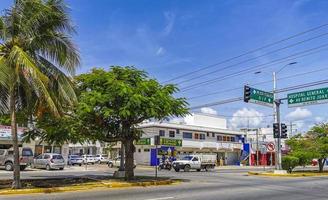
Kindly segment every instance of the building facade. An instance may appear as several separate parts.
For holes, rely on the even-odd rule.
[[[150,165],[155,165],[157,158],[164,155],[171,156],[178,158],[184,155],[193,154],[212,154],[216,155],[218,164],[231,165],[239,165],[241,153],[242,153],[243,147],[244,132],[229,130],[226,127],[226,122],[224,118],[220,118],[216,116],[206,115],[194,114],[188,117],[187,121],[180,123],[166,123],[152,122],[141,124],[140,127],[144,131],[141,139],[135,143],[136,145],[135,159],[137,164]],[[159,135],[161,139],[161,145],[158,146],[156,156],[156,149],[154,137]]]

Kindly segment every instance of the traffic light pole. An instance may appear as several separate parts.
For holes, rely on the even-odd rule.
[[[274,113],[273,114],[274,118],[274,122],[279,124],[279,136],[277,139],[276,157],[276,162],[275,162],[277,171],[282,169],[281,160],[281,136],[280,119],[280,108],[281,100],[277,98],[276,93],[276,72],[273,72],[273,101],[274,99],[273,109]]]

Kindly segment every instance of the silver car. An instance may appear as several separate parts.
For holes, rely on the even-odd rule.
[[[32,168],[43,168],[47,170],[56,169],[64,170],[65,163],[64,159],[61,154],[50,153],[46,153],[40,155],[35,158],[34,157],[34,161],[32,165]]]

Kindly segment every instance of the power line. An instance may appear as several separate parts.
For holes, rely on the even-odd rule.
[[[248,68],[243,70],[219,77],[196,83],[185,87],[180,90],[182,92],[205,85],[206,84],[210,84],[214,82],[225,80],[229,78],[235,77],[238,76],[252,72],[266,68],[267,68],[272,65],[278,64],[293,60],[320,52],[324,47],[328,46],[328,43],[309,49],[296,53],[290,55],[283,58],[276,59],[272,61],[254,66]],[[310,52],[312,53],[308,53],[306,52]],[[305,54],[303,53],[307,53],[307,54]],[[314,50],[319,50],[317,51]],[[265,67],[262,66],[267,66]]]
[[[283,50],[288,49],[290,48],[301,44],[318,38],[328,35],[328,32],[327,32],[308,39],[297,42],[281,48],[262,54],[262,55],[247,59],[240,62],[217,69],[213,71],[208,72],[182,81],[176,83],[176,84],[180,84],[188,82],[193,81],[196,79],[198,79],[208,75],[210,75],[219,71],[220,71],[234,67],[248,62],[271,54],[276,53]]]
[[[276,93],[280,93],[288,91],[300,89],[308,87],[316,86],[317,85],[326,84],[328,83],[328,79],[327,79],[319,81],[313,82],[312,82],[300,85],[293,86],[277,90],[276,89]],[[228,103],[237,102],[243,100],[243,97],[234,97],[236,98],[232,98],[219,101],[211,103],[200,105],[188,108],[190,109],[188,110],[193,110],[198,109],[204,107],[210,107],[218,105],[226,104]]]
[[[163,82],[164,83],[170,82],[174,80],[182,78],[201,71],[214,67],[218,65],[226,63],[244,56],[255,52],[269,47],[272,46],[282,43],[289,40],[314,31],[322,28],[328,25],[328,23],[326,23],[318,26],[293,35],[282,39],[265,45],[249,51],[245,52],[241,54],[216,63],[205,66],[198,69],[175,77]]]
[[[243,89],[243,85],[242,87],[237,87],[223,90],[206,94],[204,95],[192,96],[194,97],[187,98],[188,100],[200,98],[208,96],[213,96],[211,95],[219,94],[236,90]],[[320,72],[328,70],[328,68],[320,68],[322,69],[314,70],[310,71],[293,75],[283,77],[276,79],[278,80],[282,80],[296,77],[310,74],[318,72]],[[251,84],[248,84],[251,86],[260,85],[268,83],[272,83],[273,81],[271,80],[269,81],[264,81]]]

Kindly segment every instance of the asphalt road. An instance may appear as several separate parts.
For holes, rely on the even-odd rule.
[[[208,172],[181,172],[177,173],[173,171],[160,171],[158,176],[165,176],[184,179],[189,181],[176,185],[152,187],[143,187],[118,189],[95,190],[79,192],[44,194],[11,196],[1,196],[0,200],[11,200],[15,199],[24,200],[105,200],[111,199],[118,200],[125,200],[129,199],[138,200],[164,200],[168,199],[209,200],[223,200],[227,199],[232,200],[254,199],[279,200],[328,200],[328,177],[281,178],[247,176],[245,172],[249,169],[240,169],[221,169]],[[103,174],[111,174],[113,170],[101,167],[94,171],[85,171],[86,175]],[[136,170],[136,175],[151,175],[154,170],[146,168],[144,169],[140,168]],[[81,174],[77,170],[73,170],[69,173],[65,174],[70,176],[76,173]],[[27,172],[26,174],[34,174],[37,172]],[[0,173],[0,178],[4,175]]]

